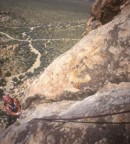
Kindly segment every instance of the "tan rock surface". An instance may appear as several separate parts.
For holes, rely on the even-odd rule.
[[[119,83],[123,81],[129,81],[129,69],[130,61],[129,59],[130,55],[130,51],[129,47],[130,43],[129,38],[130,40],[130,18],[129,20],[130,15],[129,6],[127,6],[121,14],[111,22],[91,32],[77,43],[74,47],[67,52],[56,59],[49,65],[43,73],[37,80],[33,82],[26,94],[25,101],[25,105],[28,98],[32,98],[38,95],[42,96],[46,99],[64,98],[64,93],[68,92],[72,93],[79,93],[85,92],[86,96],[92,94],[97,91],[104,86],[107,82]]]

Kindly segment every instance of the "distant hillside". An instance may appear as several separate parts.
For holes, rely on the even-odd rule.
[[[75,3],[80,3],[78,4],[82,3],[86,3],[90,2],[88,3],[92,2],[91,3],[95,1],[93,0],[42,0],[40,1],[44,1],[57,2],[62,2]]]
[[[56,22],[61,22],[65,23],[78,21],[84,21],[84,23],[90,14],[90,10],[91,4],[86,2],[83,0],[27,0],[5,0],[7,1],[0,0],[0,9],[3,11],[11,12],[13,14],[12,19],[16,18],[13,25],[19,25],[17,21],[19,20],[17,19],[22,19],[22,25],[25,21],[26,24],[31,25]]]
[[[56,1],[62,1],[75,2],[79,3],[88,2],[93,2],[95,0],[53,0]]]

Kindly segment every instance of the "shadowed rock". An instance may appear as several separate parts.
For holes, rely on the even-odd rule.
[[[87,24],[86,30],[83,35],[85,35],[92,30],[96,29],[96,28],[109,22],[114,19],[115,16],[121,12],[122,8],[126,6],[129,2],[129,0],[95,0],[95,1],[92,6],[91,11],[91,17],[88,19]]]
[[[126,123],[130,121],[130,112],[129,114],[130,106],[130,83],[122,83],[118,85],[116,84],[108,84],[103,88],[96,94],[74,104],[72,104],[65,110],[63,105],[59,106],[59,104],[55,105],[55,108],[52,104],[53,109],[52,109],[46,105],[46,107],[41,107],[41,111],[39,111],[39,115],[43,113],[44,117],[38,118],[38,114],[35,110],[32,112],[32,116],[36,115],[37,117],[27,123],[27,121],[21,121],[21,125],[17,126],[13,125],[9,127],[1,133],[0,137],[1,143],[12,144],[20,143],[31,144],[35,143],[40,144],[38,143],[61,144],[87,144],[85,143],[92,144],[98,143],[107,144],[126,144],[130,142],[129,124]],[[57,110],[57,116],[45,117],[46,111],[49,113],[56,113],[56,109],[60,109],[59,112]],[[86,119],[90,116],[96,116],[98,117]],[[58,118],[61,121],[53,121]],[[36,109],[41,106],[39,104]],[[116,115],[111,115],[114,114]],[[48,107],[48,111],[47,110]]]
[[[6,131],[10,137],[3,138],[2,142],[8,144],[12,143],[13,144],[21,143],[28,144],[43,144],[41,143],[48,144],[95,144],[95,143],[100,144],[98,143],[105,144],[126,144],[130,142],[128,132],[129,132],[129,128],[124,125],[98,125],[74,123],[61,123],[63,122],[57,123],[51,123],[40,120],[32,120],[32,121],[27,124],[29,125],[25,125],[17,127],[16,126],[8,128]],[[7,141],[12,140],[9,142]],[[17,131],[17,136],[16,134]]]
[[[110,22],[121,10],[121,6],[125,4],[125,3],[129,1],[127,0],[96,0],[92,6],[91,10],[91,14],[95,19],[99,21],[103,24]]]
[[[59,117],[65,119],[67,119],[91,116],[102,115],[116,113],[126,110],[124,111],[128,111],[130,108],[129,104],[130,102],[130,96],[129,98],[130,92],[130,83],[122,83],[118,85],[116,84],[108,84],[104,87],[98,92],[97,93],[86,98],[81,101],[71,101],[67,100],[55,102],[41,103],[40,105],[40,101],[38,104],[36,103],[32,105],[33,106],[29,108],[24,111],[21,118],[20,123],[25,123],[35,118],[39,118],[53,116]]]

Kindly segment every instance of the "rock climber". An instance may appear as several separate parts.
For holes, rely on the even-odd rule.
[[[7,94],[3,96],[3,99],[6,112],[7,116],[7,126],[11,125],[13,123],[20,117],[21,111],[21,106],[19,100],[16,98],[12,98],[8,95]]]

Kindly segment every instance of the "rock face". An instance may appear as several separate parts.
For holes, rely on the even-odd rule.
[[[20,125],[19,126],[13,125],[4,130],[0,135],[0,140],[2,144],[6,143],[7,144],[43,144],[41,143],[48,144],[130,144],[130,28],[130,5],[127,3],[113,20],[106,24],[92,31],[78,42],[74,47],[53,61],[46,69],[37,80],[35,80],[27,91],[23,103],[24,108],[25,108],[19,121]],[[108,4],[108,1],[104,0],[99,0],[103,5]],[[126,1],[120,1],[121,5],[125,4]],[[111,6],[114,1],[109,1]]]
[[[44,116],[44,118],[34,119],[28,122],[29,123],[24,123],[18,126],[13,125],[9,127],[3,132],[2,132],[0,136],[1,144],[5,143],[8,144],[15,144],[19,143],[24,144],[38,144],[42,143],[49,144],[103,144],[126,144],[130,143],[130,137],[129,124],[126,123],[130,121],[130,83],[122,83],[118,85],[116,84],[108,84],[97,93],[96,94],[86,98],[84,100],[77,102],[71,106],[67,109],[63,111],[58,113],[57,117],[51,116],[53,117],[46,117],[46,121]],[[99,117],[91,118],[87,119],[88,116],[97,116]],[[57,118],[61,120],[57,121],[51,121]],[[40,110],[44,113],[44,108]],[[57,108],[53,107],[54,111]],[[51,107],[49,111],[52,111]],[[116,115],[111,115],[114,114]]]
[[[107,23],[113,19],[121,10],[121,6],[125,4],[128,0],[96,0],[92,7],[91,12],[92,16],[103,24]]]
[[[87,27],[85,33],[84,31],[84,35],[88,33],[90,31],[97,28],[98,27],[107,23],[111,21],[116,15],[120,13],[123,7],[129,3],[129,1],[127,0],[96,0],[92,6],[91,11],[91,16],[87,22]]]
[[[36,105],[24,111],[20,121],[21,124],[26,123],[33,119],[34,118],[39,118],[52,116],[52,118],[59,117],[64,119],[68,119],[82,117],[94,116],[98,115],[102,115],[120,112],[126,110],[124,111],[128,111],[130,107],[128,105],[130,101],[129,94],[130,96],[130,83],[122,83],[118,85],[116,84],[111,84],[109,83],[101,89],[95,94],[84,99],[84,100],[76,102],[74,101],[62,101],[50,103],[39,104],[38,106]],[[123,116],[120,120],[122,121],[123,120]],[[52,108],[53,106],[53,110]]]
[[[129,38],[130,40],[130,28],[129,30],[130,22],[130,16],[129,5],[121,12],[121,14],[112,21],[96,30],[92,31],[86,36],[82,39],[71,49],[56,59],[49,65],[41,76],[35,81],[33,83],[29,89],[26,94],[25,102],[25,106],[28,106],[29,100],[38,97],[36,96],[43,97],[46,99],[67,99],[71,97],[76,98],[75,93],[77,93],[78,97],[82,98],[90,95],[94,93],[104,86],[108,82],[117,83],[130,81],[130,49],[129,47],[130,43]]]

